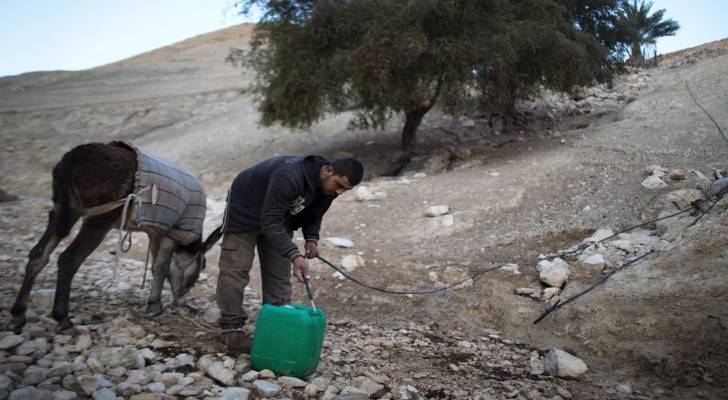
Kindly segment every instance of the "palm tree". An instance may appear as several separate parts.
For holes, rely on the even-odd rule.
[[[671,19],[663,20],[666,9],[661,9],[656,11],[650,15],[650,11],[653,5],[653,1],[641,0],[622,0],[620,6],[620,15],[617,22],[617,26],[623,33],[627,41],[631,46],[631,51],[630,62],[638,64],[642,64],[644,60],[642,53],[642,45],[656,45],[656,40],[661,37],[668,36],[673,36],[680,27],[678,23]]]

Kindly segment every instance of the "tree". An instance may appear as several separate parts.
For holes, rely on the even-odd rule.
[[[639,0],[622,0],[620,5],[621,11],[618,23],[618,29],[624,35],[624,39],[631,47],[631,52],[630,59],[632,63],[641,64],[645,61],[642,52],[642,46],[647,44],[656,45],[656,40],[661,37],[674,35],[680,28],[678,23],[671,19],[663,20],[666,9],[661,9],[656,11],[650,15],[650,11],[653,5],[653,1]]]
[[[403,159],[407,160],[414,149],[416,132],[424,116],[436,104],[447,112],[462,112],[474,103],[490,111],[512,111],[515,99],[539,87],[567,91],[604,76],[609,50],[596,40],[594,33],[579,27],[574,15],[585,4],[598,0],[557,0],[244,0],[239,3],[242,14],[254,7],[264,10],[249,52],[234,50],[229,59],[254,67],[258,74],[258,91],[263,125],[278,123],[291,127],[306,128],[329,112],[356,111],[353,126],[383,128],[393,116],[402,115],[404,120],[401,136]]]

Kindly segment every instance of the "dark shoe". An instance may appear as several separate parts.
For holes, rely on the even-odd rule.
[[[252,346],[252,338],[244,332],[242,328],[235,328],[231,329],[224,329],[221,340],[227,347],[229,353],[236,355],[243,353],[250,354]]]

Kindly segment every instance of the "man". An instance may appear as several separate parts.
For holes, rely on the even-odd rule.
[[[220,323],[223,329],[223,341],[232,353],[250,352],[251,339],[243,333],[243,326],[248,317],[242,307],[245,288],[249,281],[256,246],[260,257],[263,298],[263,304],[289,304],[292,292],[291,279],[291,263],[294,275],[299,282],[308,279],[309,264],[306,259],[317,257],[319,253],[318,245],[319,233],[322,218],[335,198],[358,184],[363,177],[363,165],[351,157],[330,162],[318,156],[297,157],[293,156],[279,156],[265,161],[242,172],[236,177],[229,192],[223,230],[217,291],[217,300],[221,313]],[[302,229],[305,240],[305,258],[292,240],[293,230]]]

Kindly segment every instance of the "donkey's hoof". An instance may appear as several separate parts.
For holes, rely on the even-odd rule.
[[[154,317],[161,315],[164,311],[163,306],[161,302],[153,302],[147,304],[147,313]]]
[[[13,316],[12,319],[8,325],[8,330],[12,331],[16,334],[20,334],[22,331],[22,329],[26,323],[26,318],[23,314],[23,316]]]
[[[66,318],[60,321],[59,321],[55,329],[56,333],[63,333],[68,334],[73,333],[74,325],[71,321],[70,318]]]

